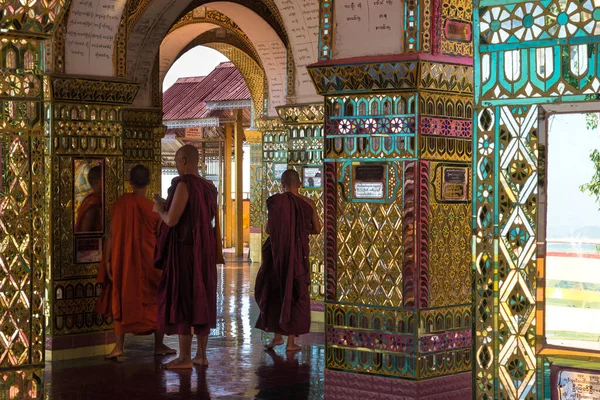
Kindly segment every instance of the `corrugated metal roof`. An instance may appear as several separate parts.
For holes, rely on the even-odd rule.
[[[163,93],[163,120],[172,120],[196,119],[208,117],[210,113],[206,108],[205,101],[222,101],[247,100],[251,98],[250,93],[240,72],[235,68],[231,62],[225,62],[218,65],[210,74],[205,77],[180,78],[168,90]]]

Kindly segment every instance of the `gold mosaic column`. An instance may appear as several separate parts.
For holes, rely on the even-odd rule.
[[[253,263],[259,263],[262,261],[261,257],[262,235],[262,220],[263,200],[262,191],[263,177],[262,154],[262,133],[256,130],[245,130],[246,141],[250,144],[250,258]]]
[[[124,171],[123,177],[125,181],[125,190],[129,193],[132,189],[128,182],[129,172],[132,167],[138,164],[146,166],[151,172],[151,182],[147,194],[150,199],[154,193],[161,193],[161,140],[164,136],[166,130],[162,122],[162,109],[124,109],[123,131]]]
[[[48,80],[44,75],[44,68],[48,63],[47,45],[64,14],[68,1],[62,0],[50,2],[35,0],[24,2],[16,0],[3,0],[0,4],[0,148],[0,225],[2,233],[2,245],[0,253],[0,314],[2,323],[0,327],[0,398],[37,398],[42,395],[43,381],[45,327],[48,305],[45,284],[49,263],[50,231],[50,201],[51,197],[48,118],[44,108],[49,96]]]
[[[315,203],[321,222],[323,222],[323,146],[323,116],[324,108],[323,104],[303,104],[286,106],[277,108],[278,114],[284,125],[287,133],[288,153],[288,164],[290,168],[296,169],[302,180],[301,194],[311,198]],[[324,236],[323,231],[318,235],[311,235],[310,240],[311,283],[310,287],[311,307],[312,311],[323,311],[323,304],[325,288],[324,279]]]
[[[112,320],[96,314],[93,309],[102,290],[102,285],[96,283],[96,278],[104,234],[110,223],[110,206],[124,191],[123,164],[123,140],[124,106],[132,102],[138,90],[138,85],[120,81],[97,80],[63,76],[51,78],[52,103],[48,111],[52,139],[51,160],[52,202],[51,206],[52,230],[52,269],[50,278],[49,295],[52,300],[47,330],[50,336],[46,341],[46,347],[53,360],[104,354],[112,340]],[[103,224],[96,232],[74,233],[80,194],[88,191],[87,170],[97,165],[103,166]],[[145,154],[131,152],[130,155]],[[129,149],[136,147],[129,143]]]
[[[267,118],[256,121],[257,128],[262,134],[262,164],[263,168],[262,197],[261,237],[263,243],[267,236],[264,230],[267,218],[265,201],[272,195],[280,192],[280,179],[281,175],[288,167],[287,160],[288,156],[287,145],[287,134],[284,126],[279,118]]]

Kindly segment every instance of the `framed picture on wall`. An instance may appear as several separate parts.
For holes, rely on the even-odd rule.
[[[323,171],[321,167],[303,167],[302,173],[303,185],[303,189],[319,189],[323,187]]]
[[[288,168],[288,165],[283,163],[277,163],[273,164],[273,174],[274,180],[279,181],[280,181],[283,174]]]
[[[75,237],[75,263],[78,264],[99,263],[102,257],[103,241],[102,237]]]
[[[442,169],[442,191],[441,196],[443,201],[463,201],[467,200],[468,190],[468,186],[469,172],[467,167],[452,167],[444,166]]]

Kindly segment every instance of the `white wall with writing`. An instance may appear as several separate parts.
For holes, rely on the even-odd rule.
[[[404,34],[403,23],[403,16],[404,0],[335,0],[335,32],[334,59],[376,55],[398,54],[403,52],[403,38]]]
[[[287,91],[286,79],[287,73],[287,51],[285,46],[273,28],[259,15],[247,8],[239,4],[227,2],[214,2],[210,4],[210,8],[217,10],[232,19],[243,31],[254,45],[261,60],[267,77],[269,92],[269,103],[268,116],[278,116],[274,107],[284,105]]]
[[[65,71],[70,74],[75,74],[105,76],[113,76],[115,72],[113,59],[115,38],[118,31],[122,13],[127,0],[73,0],[68,21],[65,48]]]
[[[284,22],[290,44],[292,48],[296,70],[295,94],[296,102],[300,103],[321,100],[320,96],[317,96],[306,67],[307,66],[317,61],[319,26],[319,2],[316,0],[274,0],[277,6]]]

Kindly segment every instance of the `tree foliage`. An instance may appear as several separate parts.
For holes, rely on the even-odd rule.
[[[590,154],[590,159],[594,165],[594,174],[589,182],[580,186],[580,190],[584,193],[588,193],[595,198],[596,202],[600,204],[600,153],[596,148]],[[599,113],[586,113],[585,117],[586,121],[586,128],[589,130],[594,130],[598,128],[599,122]]]

